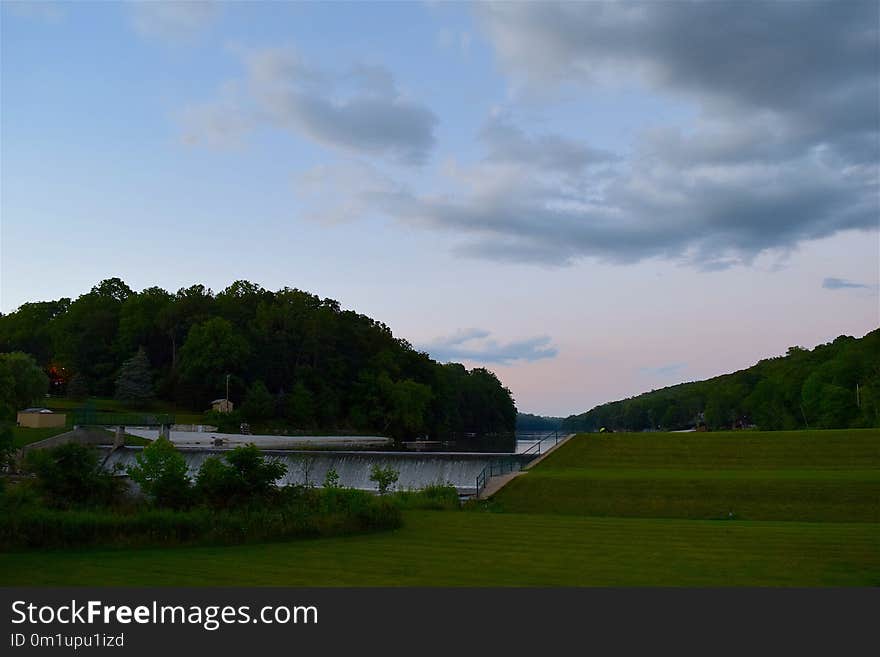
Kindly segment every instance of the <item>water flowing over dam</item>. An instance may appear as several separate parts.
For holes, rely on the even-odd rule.
[[[287,466],[287,473],[278,481],[279,485],[294,484],[308,484],[320,486],[331,468],[337,471],[341,486],[363,490],[376,490],[376,484],[369,478],[373,465],[392,468],[400,474],[395,490],[419,489],[434,484],[455,486],[462,496],[476,493],[476,480],[485,467],[493,462],[510,461],[515,458],[512,454],[496,453],[469,453],[439,452],[425,453],[362,451],[320,451],[262,450],[265,458],[276,458]],[[193,478],[207,457],[223,457],[224,449],[180,449],[189,470]],[[126,447],[110,452],[104,464],[106,468],[124,469],[135,464],[135,457],[142,448],[136,447]]]

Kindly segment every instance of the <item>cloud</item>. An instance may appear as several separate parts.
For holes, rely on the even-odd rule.
[[[833,277],[826,277],[822,283],[822,287],[829,290],[852,289],[870,289],[871,286],[861,283]]]
[[[455,163],[435,178],[431,192],[417,192],[389,184],[387,194],[351,192],[363,208],[406,223],[460,235],[459,254],[493,260],[561,265],[587,257],[619,264],[655,258],[677,261],[707,272],[750,263],[767,250],[785,254],[804,241],[827,237],[845,230],[877,230],[880,213],[880,141],[878,5],[872,2],[752,3],[747,10],[735,2],[650,3],[491,3],[476,9],[505,71],[515,83],[542,89],[564,85],[586,94],[597,85],[638,84],[651,92],[675,96],[698,106],[698,118],[685,127],[656,126],[640,135],[625,155],[608,153],[565,135],[536,134],[501,113],[490,116],[479,133],[485,156],[475,163]]]
[[[437,339],[429,343],[420,345],[419,349],[428,353],[434,358],[442,362],[457,361],[463,360],[489,364],[509,365],[517,361],[532,361],[557,357],[558,351],[548,336],[540,336],[507,343],[499,343],[491,338],[491,333],[483,329],[471,328],[462,330],[451,336]]]
[[[640,368],[639,372],[642,374],[657,377],[668,378],[680,376],[687,366],[687,363],[680,363],[676,362],[656,367],[650,367]]]
[[[487,160],[504,163],[526,163],[538,170],[576,173],[582,171],[586,166],[616,161],[617,157],[610,152],[594,148],[583,142],[553,134],[545,134],[534,136],[527,135],[523,130],[498,113],[494,113],[481,129],[480,137],[487,150]]]
[[[163,1],[138,1],[130,4],[132,25],[137,33],[144,37],[176,42],[189,40],[212,24],[219,17],[222,7],[220,3],[209,0],[185,0]]]
[[[228,82],[225,89],[235,89],[235,94],[222,93],[218,100],[186,107],[182,114],[191,118],[186,128],[189,142],[211,142],[210,136],[218,134],[216,126],[268,125],[293,131],[314,141],[357,155],[377,156],[408,165],[419,165],[426,161],[435,142],[434,129],[438,121],[429,108],[401,93],[388,69],[377,66],[358,65],[345,72],[327,71],[311,65],[291,49],[267,48],[246,53],[243,58],[247,74],[245,80]],[[200,135],[192,119],[202,116],[205,136]]]
[[[257,126],[255,120],[245,112],[238,102],[238,87],[233,83],[229,83],[222,88],[217,99],[204,103],[191,104],[183,108],[177,116],[182,134],[182,141],[187,144],[219,148],[238,147],[243,146],[249,133]]]

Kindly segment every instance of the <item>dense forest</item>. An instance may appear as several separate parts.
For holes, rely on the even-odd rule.
[[[274,293],[248,281],[237,281],[217,294],[200,284],[172,293],[155,286],[136,293],[119,278],[109,278],[76,299],[26,303],[10,314],[0,316],[0,353],[23,352],[30,355],[46,373],[52,395],[111,397],[146,403],[153,397],[174,404],[178,409],[205,410],[213,399],[225,396],[228,374],[229,396],[243,420],[285,428],[372,431],[404,440],[424,435],[441,440],[459,440],[513,434],[517,413],[510,393],[492,372],[479,368],[469,370],[457,363],[440,364],[394,335],[386,325],[340,306],[338,302],[286,287]]]
[[[719,429],[755,426],[763,430],[820,428],[880,427],[880,328],[859,339],[843,336],[811,350],[795,347],[789,348],[785,356],[762,360],[748,369],[702,381],[668,387],[624,400],[603,404],[583,414],[570,416],[564,422],[565,429],[595,431],[600,429],[638,431],[655,429],[676,430],[699,427]]]
[[[543,416],[527,413],[517,413],[516,428],[517,432],[548,432],[553,431],[561,427],[564,418]]]

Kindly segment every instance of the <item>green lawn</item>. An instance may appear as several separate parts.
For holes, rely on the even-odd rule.
[[[853,431],[692,433],[688,434],[595,434],[578,436],[504,488],[491,502],[496,511],[600,516],[705,519],[725,518],[732,513],[736,519],[880,523],[880,430],[857,430]]]
[[[847,431],[581,435],[571,440],[487,502],[468,511],[406,511],[401,530],[338,538],[231,547],[12,553],[0,555],[0,585],[254,585],[325,586],[637,586],[880,586],[880,430]]]
[[[70,427],[33,428],[14,426],[12,428],[14,445],[17,449],[29,444],[35,442],[69,431]]]
[[[92,398],[87,401],[81,400],[72,400],[61,397],[54,397],[46,400],[45,406],[57,412],[70,412],[87,404],[91,404],[97,412],[126,413],[136,414],[141,413],[160,413],[174,415],[177,424],[199,424],[204,423],[204,413],[176,409],[174,405],[167,402],[157,401],[152,402],[145,408],[133,409],[125,402],[110,398]]]
[[[402,586],[729,586],[801,586],[880,585],[880,528],[873,524],[711,521],[598,518],[446,511],[405,513],[405,527],[397,531],[337,538],[232,547],[15,553],[0,555],[0,582],[4,585],[129,585]]]

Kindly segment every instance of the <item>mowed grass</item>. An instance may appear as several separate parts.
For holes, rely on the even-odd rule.
[[[36,428],[16,426],[12,427],[14,447],[17,449],[29,444],[69,431],[71,427],[58,427]]]
[[[880,430],[850,430],[842,431],[692,433],[688,434],[593,434],[576,436],[532,469],[511,482],[493,498],[492,507],[499,511],[574,515],[659,518],[822,521],[827,522],[880,522]]]
[[[500,586],[880,586],[880,430],[818,432],[583,435],[573,439],[503,489],[486,507],[465,511],[406,511],[401,530],[348,537],[229,547],[12,553],[0,554],[0,585],[46,585]]]
[[[803,586],[880,585],[880,527],[866,523],[825,525],[816,523],[700,521],[576,517],[448,511],[406,511],[404,528],[396,531],[338,538],[233,547],[12,553],[0,555],[0,585],[95,585],[438,586]]]
[[[54,411],[69,413],[74,410],[82,408],[87,405],[91,405],[96,412],[107,413],[118,413],[143,414],[158,413],[174,415],[177,424],[205,424],[204,413],[176,409],[174,405],[166,402],[158,401],[151,402],[143,408],[132,408],[129,403],[110,398],[91,398],[87,400],[73,400],[65,398],[54,397],[46,400],[46,406]]]

